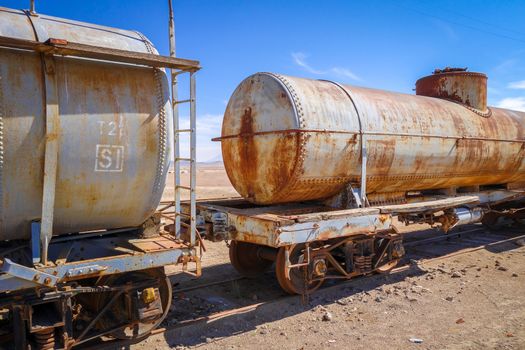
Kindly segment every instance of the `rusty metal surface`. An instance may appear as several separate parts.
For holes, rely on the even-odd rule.
[[[416,95],[440,98],[450,100],[464,105],[483,116],[490,116],[490,111],[487,107],[487,76],[481,73],[467,72],[465,68],[446,68],[442,70],[436,69],[432,75],[424,77],[416,81]]]
[[[361,171],[360,154],[360,134],[365,135],[368,155],[367,174],[367,194],[377,194],[394,192],[519,182],[525,180],[525,113],[491,107],[492,115],[485,118],[461,104],[442,99],[397,93],[346,85],[342,86],[328,81],[317,81],[265,73],[259,73],[249,77],[240,84],[229,101],[223,121],[221,144],[226,171],[235,189],[245,198],[257,204],[270,204],[327,198],[340,192],[348,182],[359,184]]]
[[[171,112],[167,79],[164,70],[87,59],[55,56],[55,69],[59,108],[58,159],[53,234],[111,228],[138,226],[154,211],[160,200],[167,172],[170,149]],[[31,51],[0,47],[0,123],[1,127],[0,168],[1,189],[0,194],[0,240],[23,239],[30,237],[30,221],[41,217],[44,168],[45,123],[45,85],[43,79],[41,55]],[[22,11],[0,8],[0,36],[42,42],[50,38],[57,38],[80,44],[144,53],[157,53],[153,46],[139,33],[83,23],[41,15],[29,17]]]
[[[186,247],[182,243],[168,236],[160,236],[152,238],[131,240],[128,242],[133,246],[137,248],[146,253],[172,249],[180,249]]]
[[[228,216],[229,225],[236,229],[231,234],[231,239],[274,247],[284,246],[298,243],[309,242],[347,236],[369,234],[389,229],[392,222],[391,215],[381,214],[375,209],[353,209],[346,213],[338,212],[333,215],[329,212],[301,216],[301,220],[295,221],[288,221],[282,225],[278,225],[279,218],[269,216],[265,218],[232,214]]]
[[[208,201],[198,202],[199,212],[198,216],[202,219],[202,223],[207,222],[213,225],[213,230],[224,228],[215,226],[213,219],[213,213],[223,213],[227,218],[226,226],[228,233],[223,239],[241,241],[274,247],[284,246],[292,244],[316,241],[346,236],[368,234],[389,229],[392,222],[392,214],[382,214],[378,208],[366,208],[339,210],[327,207],[321,207],[313,203],[291,203],[286,205],[242,207],[246,202],[227,200]]]
[[[420,201],[413,203],[382,206],[377,207],[382,213],[399,214],[406,213],[433,212],[450,208],[459,207],[469,205],[478,204],[480,201],[480,197],[473,195],[468,196],[464,196],[450,197],[445,199],[441,199],[426,201]]]

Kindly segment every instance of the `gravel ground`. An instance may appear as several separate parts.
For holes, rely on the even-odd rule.
[[[411,265],[411,269],[387,275],[375,275],[356,279],[319,290],[306,301],[300,296],[286,297],[279,287],[271,270],[259,279],[234,281],[186,292],[175,292],[171,313],[165,321],[165,326],[175,325],[180,321],[259,302],[264,302],[254,310],[157,334],[138,344],[133,345],[129,349],[326,349],[525,349],[525,247],[514,242],[504,243],[467,253],[423,263],[419,259],[440,256],[499,240],[511,232],[509,228],[439,245],[433,244],[410,249],[413,258],[421,263]],[[196,281],[177,272],[177,268],[169,269],[176,289],[184,288],[198,284],[231,279],[238,276],[229,263],[227,248],[224,243],[208,243],[203,262],[203,277]],[[236,195],[220,169],[211,168],[199,171],[200,198]],[[421,230],[427,227],[417,226],[411,229]],[[223,182],[217,188],[217,178]],[[169,186],[166,190],[169,198]]]
[[[219,349],[317,349],[322,348],[385,349],[525,349],[525,247],[512,242],[452,257],[416,265],[405,271],[388,275],[374,275],[335,285],[316,292],[306,304],[300,296],[284,297],[270,273],[258,280],[245,280],[235,292],[234,282],[222,286],[197,290],[191,299],[200,301],[201,313],[214,312],[232,307],[217,288],[226,289],[225,293],[237,293],[238,305],[253,303],[257,300],[276,300],[260,306],[254,311],[223,318],[217,321],[153,336],[131,348],[180,349],[186,348]],[[224,252],[223,264],[211,266],[220,278],[230,278],[236,274],[227,263],[225,247],[217,245],[211,249]],[[184,310],[188,311],[184,304],[179,304]]]

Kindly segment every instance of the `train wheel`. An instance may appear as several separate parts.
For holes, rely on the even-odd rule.
[[[231,263],[238,272],[243,276],[251,278],[259,276],[269,269],[273,262],[269,260],[264,259],[259,256],[260,245],[239,241],[230,241],[229,254]]]
[[[387,240],[386,238],[382,238],[376,241],[376,253],[383,257],[380,262],[373,262],[378,265],[380,265],[375,268],[375,272],[382,273],[388,273],[397,266],[401,259],[405,254],[405,250],[402,244],[401,240],[392,241],[394,240]],[[379,251],[380,247],[384,247],[384,249],[390,249],[390,254],[387,250]]]
[[[324,280],[319,280],[309,283],[307,282],[308,266],[293,268],[289,269],[289,277],[286,277],[286,247],[281,247],[278,252],[275,266],[277,279],[282,289],[290,294],[305,294],[313,292],[319,288],[322,284]],[[289,260],[292,265],[305,262],[305,244],[296,244],[291,247],[289,251]]]
[[[128,325],[108,334],[114,338],[128,340],[130,339],[137,340],[147,337],[152,330],[159,326],[169,311],[172,299],[172,286],[170,280],[165,274],[163,269],[151,269],[153,270],[140,271],[118,275],[112,275],[100,282],[99,284],[109,286],[119,286],[124,285],[129,282],[138,283],[144,283],[146,287],[138,289],[133,289],[128,293],[122,293],[105,314],[101,318],[98,325],[100,329],[107,330],[115,328],[122,324],[123,320],[130,320],[130,315],[135,320]],[[99,293],[96,302],[97,310],[102,310],[109,301],[115,297],[115,292]],[[146,298],[141,296],[145,293],[149,295]],[[140,292],[141,298],[135,298]],[[144,301],[149,297],[152,299]]]

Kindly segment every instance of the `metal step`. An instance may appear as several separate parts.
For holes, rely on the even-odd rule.
[[[172,102],[175,104],[181,104],[190,102],[194,102],[194,99],[190,99],[192,98],[188,99],[175,101]]]

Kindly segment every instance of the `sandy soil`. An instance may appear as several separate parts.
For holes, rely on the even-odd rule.
[[[169,325],[175,324],[192,312],[197,316],[230,308],[264,301],[277,300],[258,307],[254,312],[229,317],[190,329],[154,335],[131,349],[183,349],[188,348],[211,349],[430,349],[525,349],[525,246],[510,242],[424,264],[415,264],[409,270],[389,275],[375,275],[342,283],[317,291],[306,304],[300,296],[284,298],[271,270],[260,279],[227,283],[218,287],[201,289],[190,293],[175,293],[172,313],[165,323]],[[238,275],[229,264],[227,249],[224,243],[207,243],[208,252],[203,258],[203,276],[198,282],[182,274],[173,274],[172,279],[177,285],[173,288],[178,289],[198,284],[230,279]],[[514,229],[506,228],[478,236],[464,238],[459,242],[450,242],[442,248],[431,245],[411,250],[412,258],[417,261],[420,257],[438,256],[473,246],[478,246],[507,237]],[[228,197],[236,194],[220,166],[198,167],[199,197]]]
[[[202,163],[197,163],[197,198],[215,198],[238,197],[239,195],[231,185],[222,163],[214,163],[210,164]],[[170,171],[163,196],[163,200],[173,200],[174,192],[174,175],[173,171]],[[182,174],[181,185],[185,186],[189,186],[190,178],[189,166],[182,166],[181,169]],[[189,199],[189,191],[181,190],[181,199]]]

